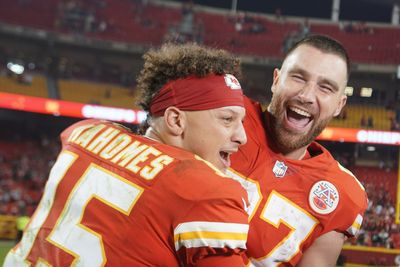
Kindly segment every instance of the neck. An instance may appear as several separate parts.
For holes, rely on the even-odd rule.
[[[302,147],[302,148],[292,151],[286,153],[282,153],[283,156],[289,159],[295,160],[299,160],[303,159],[306,154],[307,148],[308,147]]]
[[[145,137],[158,142],[163,143],[164,143],[161,137],[161,136],[157,130],[152,127],[149,127],[146,131],[144,135]]]
[[[181,136],[176,136],[172,134],[168,133],[168,131],[163,127],[165,126],[155,123],[149,127],[144,135],[144,137],[148,138],[155,141],[171,146],[179,147],[180,148],[185,149],[181,141]]]

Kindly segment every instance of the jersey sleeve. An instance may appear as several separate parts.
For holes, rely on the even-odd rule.
[[[238,182],[226,177],[214,177],[217,175],[197,170],[195,174],[193,171],[190,175],[194,175],[205,181],[209,181],[212,185],[191,195],[195,202],[192,208],[178,220],[174,232],[174,244],[180,261],[183,266],[195,266],[203,260],[206,262],[213,261],[221,262],[216,265],[212,264],[207,266],[244,266],[241,257],[246,248],[246,243],[249,226],[248,223],[248,216],[244,209],[247,204],[247,196],[245,192]],[[231,264],[236,261],[235,265]],[[203,183],[195,183],[200,185]]]
[[[212,266],[225,267],[231,267],[244,266],[244,260],[242,256],[236,254],[234,255],[230,255],[228,258],[227,256],[222,254],[221,256],[206,257],[198,261],[196,264],[197,267],[208,267]]]
[[[366,192],[364,188],[355,176],[348,170],[343,167],[337,162],[339,169],[338,176],[340,176],[341,185],[344,193],[342,198],[341,213],[339,213],[344,215],[337,216],[337,220],[338,226],[336,229],[336,231],[344,233],[348,237],[352,237],[357,236],[362,224],[364,213],[368,205],[368,200]]]

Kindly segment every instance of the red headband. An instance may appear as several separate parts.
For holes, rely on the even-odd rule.
[[[150,105],[150,115],[163,116],[166,109],[171,106],[174,106],[182,110],[191,111],[205,110],[223,107],[226,106],[239,106],[244,107],[243,98],[243,93],[240,84],[236,78],[232,74],[218,75],[213,74],[201,78],[193,76],[181,79],[174,80],[164,85],[154,97]]]

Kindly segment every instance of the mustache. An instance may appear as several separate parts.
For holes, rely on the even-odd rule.
[[[292,98],[294,99],[287,100],[285,104],[284,102],[284,106],[296,106],[304,108],[311,111],[314,111],[313,104],[305,101],[301,99],[297,98]]]
[[[306,102],[300,99],[292,99],[285,102],[282,107],[285,108],[292,107],[296,107],[301,109],[311,114],[313,118],[317,117],[318,111],[316,107],[312,103]]]

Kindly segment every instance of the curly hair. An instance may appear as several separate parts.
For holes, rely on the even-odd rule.
[[[149,112],[151,101],[161,88],[165,84],[170,81],[191,76],[203,77],[210,74],[215,74],[220,75],[227,74],[231,74],[238,78],[242,75],[241,71],[240,60],[236,57],[224,50],[204,47],[194,43],[182,44],[181,45],[168,43],[163,45],[160,49],[152,49],[143,55],[144,62],[144,66],[137,79],[137,89],[139,89],[141,94],[139,105],[147,112]]]

